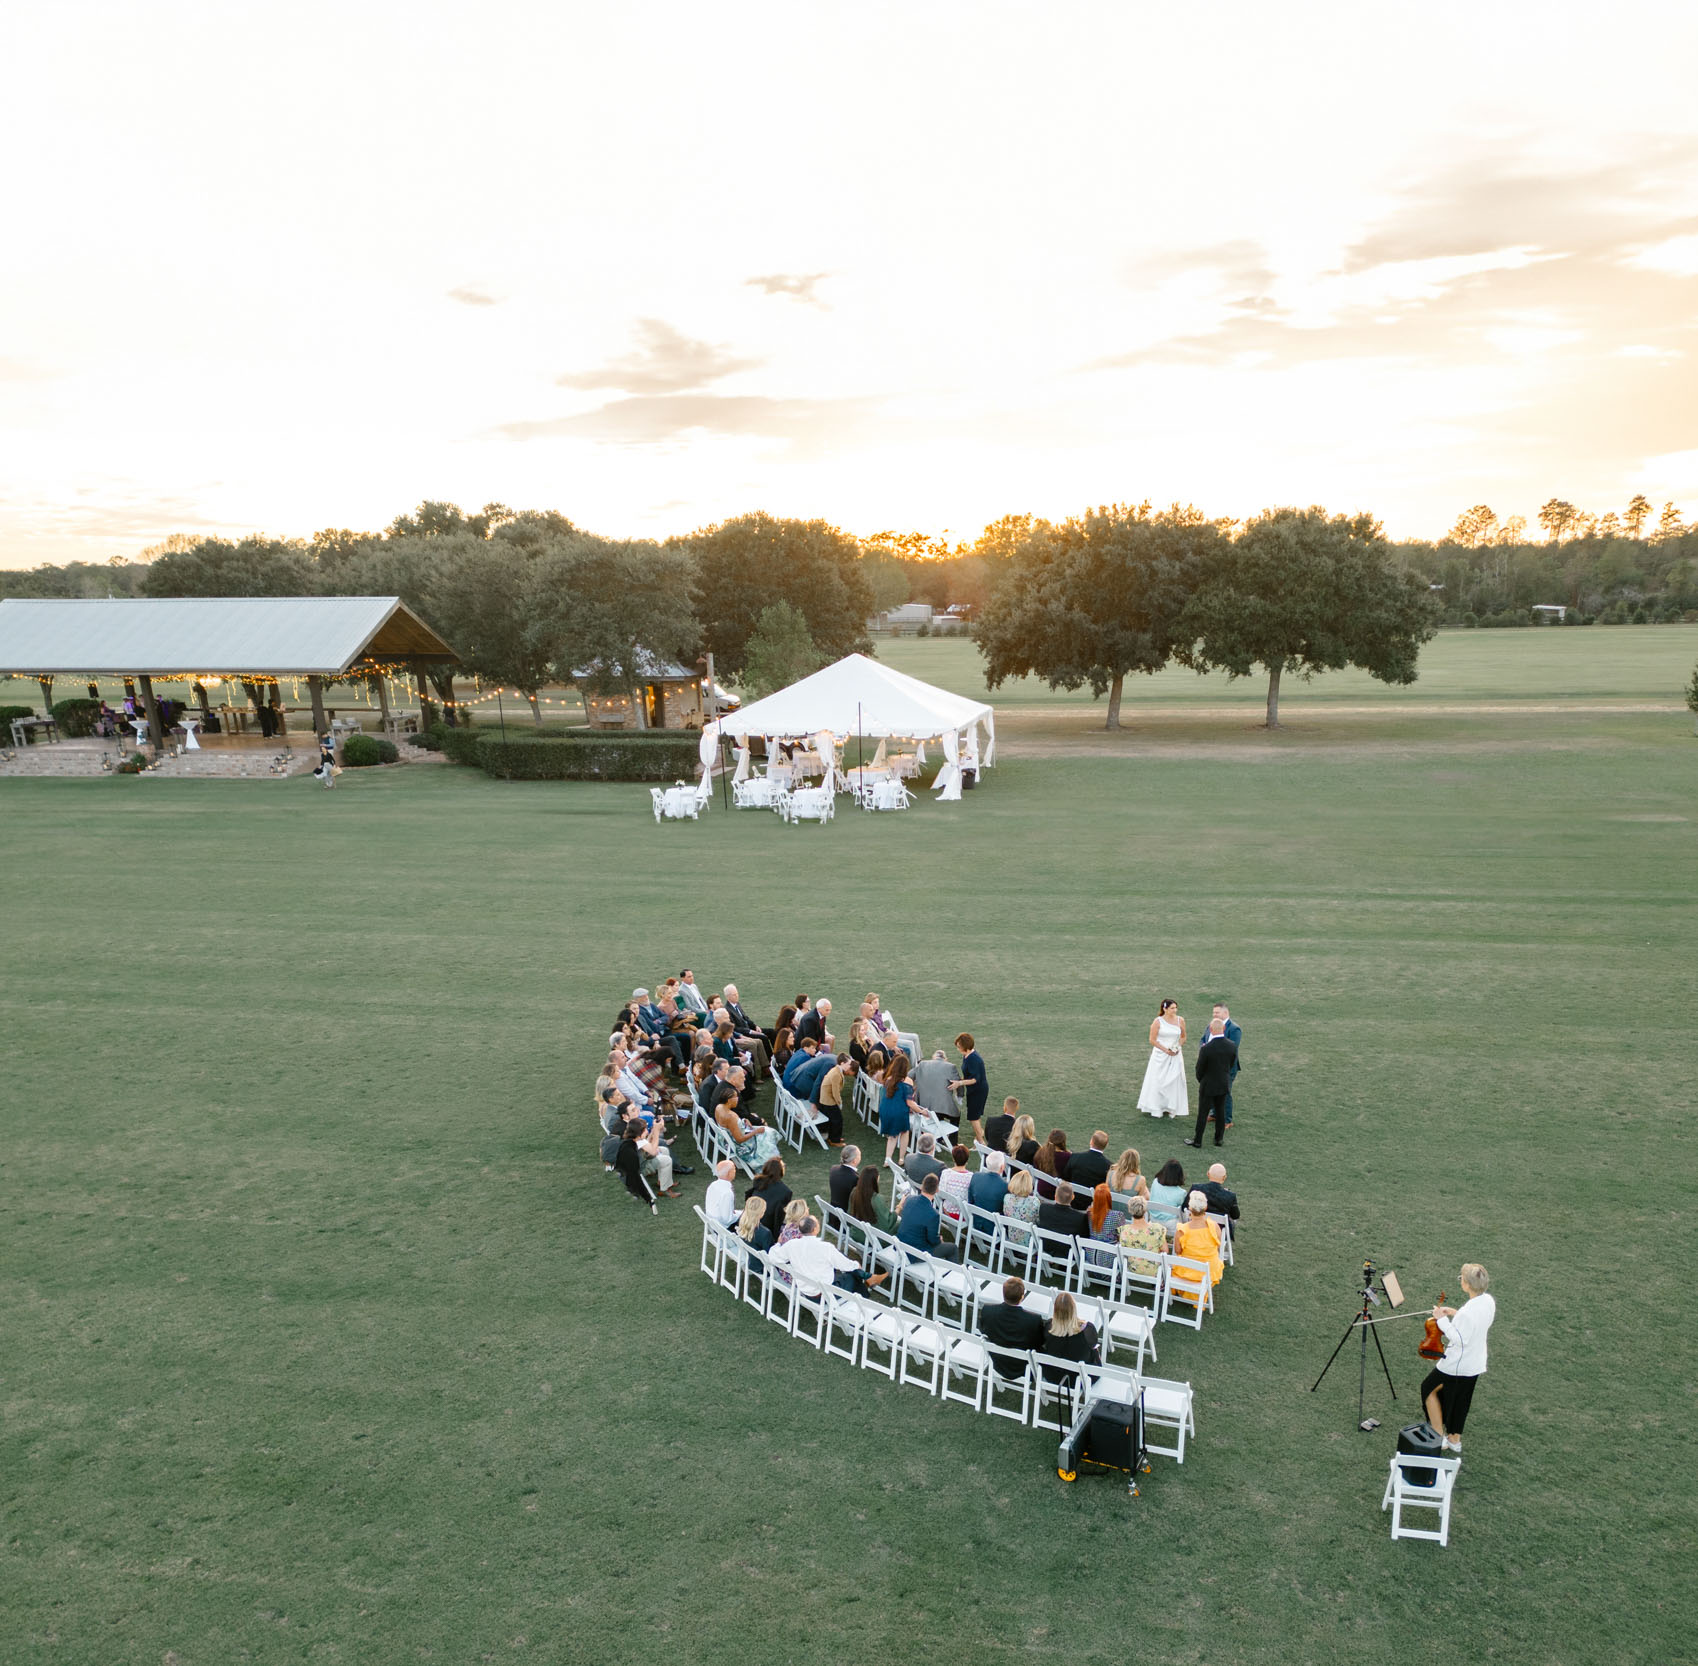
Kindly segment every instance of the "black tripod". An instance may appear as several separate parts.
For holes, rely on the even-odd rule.
[[[1365,1418],[1366,1350],[1368,1335],[1372,1331],[1376,1349],[1393,1401],[1397,1398],[1390,1371],[1377,1335],[1376,1322],[1371,1316],[1371,1307],[1379,1304],[1370,1280],[1363,1286],[1361,1311],[1353,1318],[1310,1390],[1315,1392],[1348,1340],[1352,1330],[1361,1331],[1358,1409],[1358,1430],[1368,1431],[1378,1427],[1378,1420]]]

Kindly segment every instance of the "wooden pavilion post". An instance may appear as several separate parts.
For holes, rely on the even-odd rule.
[[[315,741],[323,736],[328,727],[323,697],[323,678],[314,673],[307,678],[311,704]]]
[[[139,674],[139,687],[148,721],[150,742],[156,758],[163,754],[164,739],[159,709],[150,674]]]
[[[54,680],[53,675],[39,675],[37,679],[43,695],[43,717],[52,719],[52,691]]]

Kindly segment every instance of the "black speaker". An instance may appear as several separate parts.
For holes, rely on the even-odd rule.
[[[1424,1421],[1406,1426],[1400,1430],[1397,1443],[1397,1454],[1436,1458],[1442,1455],[1442,1436],[1428,1423]],[[1409,1484],[1418,1487],[1434,1487],[1437,1483],[1438,1473],[1437,1469],[1423,1469],[1405,1466],[1404,1473]]]

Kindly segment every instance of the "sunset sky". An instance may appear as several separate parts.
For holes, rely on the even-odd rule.
[[[3,25],[6,258],[0,262],[0,566],[130,555],[170,533],[377,528],[424,497],[558,509],[598,532],[663,536],[749,509],[969,537],[1005,512],[1063,515],[1109,499],[1185,500],[1234,518],[1282,501],[1375,511],[1394,535],[1438,535],[1473,502],[1530,517],[1553,494],[1600,512],[1640,491],[1698,514],[1698,6],[1674,5],[925,4],[655,5],[62,3],[10,9]]]

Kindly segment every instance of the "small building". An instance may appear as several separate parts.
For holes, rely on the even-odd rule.
[[[597,668],[584,666],[572,674],[580,689],[588,722],[593,729],[700,729],[709,717],[708,705],[716,698],[720,712],[738,704],[736,698],[709,683],[702,671],[643,654],[639,658],[641,678],[636,699],[628,689],[597,693],[592,687]]]
[[[917,634],[922,627],[930,629],[934,616],[934,609],[929,603],[909,602],[882,612],[869,621],[869,628],[875,632],[896,635]]]
[[[1534,604],[1531,610],[1535,615],[1540,615],[1556,623],[1561,623],[1565,622],[1568,609],[1565,605],[1553,604]]]

